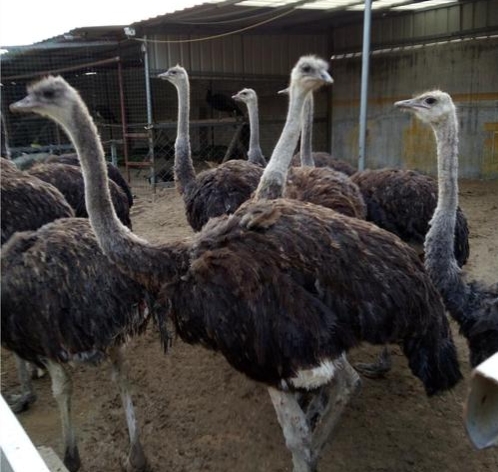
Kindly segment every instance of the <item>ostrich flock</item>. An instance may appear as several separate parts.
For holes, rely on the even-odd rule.
[[[296,472],[316,472],[320,455],[350,398],[358,391],[362,375],[373,375],[390,367],[385,350],[380,365],[350,365],[347,353],[364,342],[381,346],[398,343],[413,375],[419,379],[429,397],[452,389],[462,378],[448,317],[456,321],[469,347],[473,367],[498,351],[498,290],[475,281],[467,282],[462,269],[469,255],[467,220],[458,206],[458,125],[452,97],[438,89],[394,104],[397,109],[410,112],[433,128],[437,142],[438,180],[410,170],[391,169],[356,171],[349,164],[328,154],[312,152],[313,92],[332,81],[326,61],[312,55],[301,57],[290,72],[287,120],[270,157],[264,157],[260,147],[257,93],[244,88],[232,98],[246,105],[251,133],[248,154],[197,174],[192,161],[189,132],[189,76],[178,64],[158,76],[175,86],[178,96],[178,116],[174,171],[177,190],[183,199],[187,219],[195,233],[192,239],[154,244],[133,234],[129,211],[134,198],[116,168],[107,163],[95,124],[78,92],[60,76],[48,76],[29,86],[26,97],[10,106],[11,112],[34,113],[58,122],[73,143],[78,156],[61,157],[24,171],[2,156],[1,343],[17,357],[22,393],[11,399],[13,409],[21,412],[35,399],[26,362],[48,370],[61,417],[65,464],[70,472],[80,469],[81,461],[71,415],[71,380],[68,363],[98,364],[109,358],[121,397],[131,440],[124,470],[137,472],[151,469],[140,441],[131,395],[127,364],[121,349],[128,339],[143,332],[152,318],[166,347],[171,340],[166,324],[172,323],[180,340],[221,353],[232,367],[267,387]],[[300,137],[300,153],[294,153]]]

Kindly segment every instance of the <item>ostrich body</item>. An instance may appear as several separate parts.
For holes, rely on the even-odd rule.
[[[36,231],[18,232],[3,246],[1,258],[1,320],[2,324],[1,339],[2,345],[20,357],[48,370],[51,377],[53,393],[61,415],[65,465],[72,472],[80,468],[80,459],[71,416],[71,400],[72,384],[70,374],[65,365],[70,362],[85,362],[96,364],[108,356],[111,360],[126,414],[131,443],[127,471],[145,471],[146,461],[140,444],[127,377],[127,367],[124,363],[121,347],[129,337],[145,329],[147,319],[141,309],[145,295],[142,286],[123,274],[102,252],[87,218],[64,218],[48,224]]]
[[[309,149],[309,152],[303,151],[304,160],[303,167],[293,168],[289,171],[284,197],[326,206],[349,216],[365,219],[366,215],[366,207],[361,194],[357,186],[343,174],[327,168],[315,168],[311,152],[311,144],[309,140],[301,140],[301,148]],[[246,104],[250,121],[251,131],[250,148],[257,156],[261,151],[259,140],[259,125],[257,103],[258,105],[257,94],[253,89],[243,89],[232,97]],[[302,115],[304,120],[312,119],[313,98],[311,92],[306,100]]]
[[[247,107],[248,113],[250,130],[249,147],[247,155],[248,161],[260,166],[265,167],[267,163],[266,159],[263,154],[261,149],[260,142],[259,113],[257,93],[252,89],[246,88],[240,91],[236,94],[232,96],[232,99],[239,102],[245,103]]]
[[[128,200],[128,204],[130,208],[133,206],[134,201],[132,192],[130,187],[128,183],[120,171],[118,167],[109,162],[107,162],[108,177],[118,185],[123,190],[126,195]],[[54,163],[67,164],[76,166],[80,166],[79,160],[76,154],[64,154],[62,155],[52,155],[48,157],[45,161],[47,163]]]
[[[233,116],[238,116],[242,117],[244,115],[234,99],[224,94],[220,93],[215,93],[213,94],[211,89],[208,89],[206,93],[206,102],[214,109],[218,111],[226,112]]]
[[[103,152],[96,129],[79,94],[61,78],[49,77],[30,87],[26,98],[10,107],[15,111],[31,111],[49,117],[62,125],[77,148],[84,172],[90,220],[104,253],[124,271],[142,284],[162,301],[182,339],[222,353],[231,365],[251,378],[267,385],[293,459],[295,472],[310,472],[316,469],[319,453],[358,382],[358,378],[345,359],[344,352],[363,341],[378,343],[396,342],[401,344],[414,374],[421,379],[428,395],[450,388],[461,378],[453,342],[440,297],[413,251],[393,235],[367,222],[345,216],[322,206],[281,198],[288,168],[299,135],[301,110],[307,92],[330,80],[325,62],[311,55],[299,59],[291,74],[291,91],[287,121],[253,200],[246,202],[233,214],[211,219],[191,242],[152,244],[135,236],[117,220],[106,188]],[[322,392],[321,387],[330,389],[330,396],[317,421],[313,423],[298,403],[299,391]],[[313,410],[320,398],[318,394],[311,400],[308,412]]]
[[[49,183],[58,188],[68,202],[74,210],[75,216],[84,218],[88,217],[85,201],[84,183],[82,171],[80,167],[68,164],[58,163],[38,163],[24,172]],[[120,221],[131,229],[131,222],[128,199],[123,190],[112,180],[108,178],[108,184],[110,188],[112,201]]]
[[[192,160],[191,153],[189,131],[189,104],[190,98],[188,73],[182,66],[174,66],[158,76],[169,81],[176,87],[178,94],[178,112],[177,135],[175,143],[175,158],[174,171],[177,188],[184,201],[187,220],[194,231],[199,231],[210,218],[221,215],[233,213],[242,203],[248,199],[256,188],[262,175],[262,167],[244,160],[231,160],[212,169],[208,169],[196,175]]]
[[[421,254],[425,236],[429,228],[429,222],[437,205],[438,184],[436,180],[431,177],[412,170],[408,170],[388,168],[389,169],[367,170],[357,172],[351,178],[360,188],[367,206],[368,220],[397,235],[406,242],[413,245]],[[455,229],[454,249],[456,258],[460,267],[466,263],[469,257],[468,226],[466,218],[462,211],[458,207],[457,212],[457,222]]]
[[[45,224],[60,218],[65,218],[74,216],[73,210],[60,191],[52,185],[35,177],[32,177],[17,169],[11,161],[1,158],[1,228],[1,241],[2,245],[17,231],[35,230]]]
[[[442,296],[449,313],[457,322],[469,345],[471,365],[475,367],[498,351],[498,284],[486,287],[478,281],[466,282],[459,266],[460,262],[455,250],[458,231],[458,125],[456,109],[450,95],[437,89],[423,94],[413,99],[396,102],[395,106],[402,110],[414,113],[416,117],[430,125],[434,132],[437,144],[438,178],[438,193],[437,204],[430,223],[430,228],[425,237],[425,263],[426,269]]]

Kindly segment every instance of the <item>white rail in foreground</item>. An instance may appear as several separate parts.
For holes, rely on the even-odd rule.
[[[1,395],[0,396],[0,472],[51,472],[41,457],[36,448]]]

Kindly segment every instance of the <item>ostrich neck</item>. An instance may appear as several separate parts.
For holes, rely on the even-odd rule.
[[[168,280],[178,275],[178,270],[185,270],[180,262],[183,256],[183,249],[178,245],[169,247],[161,246],[154,246],[139,238],[120,222],[115,212],[110,195],[104,152],[95,126],[84,106],[75,109],[72,122],[66,129],[75,147],[80,159],[85,185],[85,198],[90,221],[103,252],[126,273],[153,292],[158,290],[164,279]]]
[[[296,86],[291,86],[288,111],[285,125],[281,135],[275,147],[270,160],[263,174],[256,192],[256,199],[267,198],[279,198],[284,194],[286,181],[291,160],[298,140],[301,124],[300,118],[307,92]]]
[[[310,92],[306,100],[305,101],[302,113],[302,126],[301,137],[300,154],[301,166],[306,166],[313,167],[315,165],[312,154],[312,131],[314,112],[314,107],[313,92]]]
[[[436,137],[437,145],[438,179],[438,201],[425,241],[425,262],[426,268],[440,290],[444,292],[459,279],[460,272],[454,256],[454,236],[456,221],[456,213],[458,205],[458,133],[456,116],[446,124],[441,123],[432,126]]]
[[[189,130],[189,121],[190,99],[189,84],[188,79],[186,81],[176,85],[178,94],[178,108],[177,135],[175,143],[175,161],[174,170],[179,192],[183,196],[188,186],[195,182],[196,176],[191,156],[191,152]]]
[[[248,158],[249,162],[255,163],[259,163],[263,157],[262,152],[260,145],[259,118],[258,102],[255,100],[247,103],[248,110],[250,131],[250,138],[248,154]]]

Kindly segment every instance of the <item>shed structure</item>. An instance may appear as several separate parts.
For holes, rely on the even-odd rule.
[[[150,183],[170,178],[176,127],[177,98],[174,86],[155,77],[177,62],[188,70],[191,80],[191,130],[193,157],[199,162],[219,162],[225,159],[244,156],[248,141],[248,126],[245,118],[214,110],[206,101],[208,91],[230,95],[245,87],[255,88],[260,98],[261,143],[266,156],[270,155],[283,126],[287,106],[286,99],[276,92],[286,86],[289,72],[300,55],[313,53],[330,60],[334,85],[319,91],[316,101],[313,149],[328,151],[354,165],[358,163],[359,118],[365,2],[357,0],[296,1],[292,0],[214,0],[191,8],[126,25],[92,28],[80,28],[31,46],[12,48],[1,56],[2,108],[12,154],[67,151],[70,143],[54,124],[40,118],[10,115],[6,106],[24,95],[26,84],[47,73],[60,73],[80,90],[97,122],[108,155],[131,171],[138,170]],[[460,176],[464,178],[498,178],[498,0],[372,0],[365,166],[371,168],[388,167],[413,168],[434,175],[436,170],[434,143],[431,130],[393,109],[393,102],[430,88],[438,87],[450,93],[458,106],[461,131]]]

